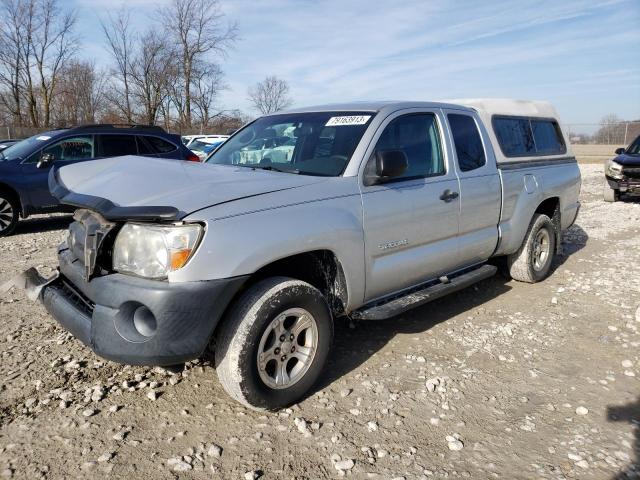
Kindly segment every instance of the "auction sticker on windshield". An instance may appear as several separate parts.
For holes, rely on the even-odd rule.
[[[343,116],[331,117],[328,121],[325,126],[341,126],[358,125],[362,125],[366,124],[371,117],[370,115],[361,115],[359,116]]]

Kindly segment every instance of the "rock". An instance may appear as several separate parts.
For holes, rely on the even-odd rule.
[[[435,392],[437,386],[440,385],[440,379],[438,378],[433,378],[426,381],[426,387],[429,392]]]
[[[191,470],[193,468],[191,464],[185,461],[179,457],[174,457],[167,460],[167,465],[175,471],[182,472]]]
[[[101,463],[106,462],[107,462],[113,458],[114,454],[111,452],[107,452],[98,457],[97,461]]]
[[[83,410],[82,415],[85,417],[90,417],[96,414],[97,412],[97,410],[90,408]]]
[[[310,437],[312,434],[305,419],[300,417],[296,417],[295,419],[294,417],[294,423],[296,426],[299,432],[303,434],[306,437]]]
[[[575,412],[579,415],[585,415],[589,412],[587,408],[583,406],[580,406],[576,408]]]
[[[551,304],[556,305],[558,304],[558,300],[557,297],[552,297],[551,302]]]
[[[349,409],[350,414],[351,414],[355,416],[356,416],[360,415],[360,411],[361,410],[353,408],[355,409]]]
[[[127,430],[123,430],[113,435],[112,437],[114,440],[121,441],[128,435],[129,431]]]
[[[26,408],[30,408],[34,406],[37,402],[37,399],[35,398],[28,398],[25,402],[25,406]]]
[[[575,463],[575,464],[581,468],[586,469],[590,468],[589,467],[589,463],[585,460],[582,460]]]
[[[252,470],[254,471],[249,471],[244,474],[244,479],[247,480],[254,480],[258,479],[262,475],[260,471],[258,470]]]
[[[354,390],[350,389],[344,389],[340,391],[341,398],[342,396],[343,398],[349,396],[352,392]]]
[[[375,421],[369,421],[367,424],[367,428],[369,432],[374,432],[378,430],[378,423]]]
[[[448,446],[449,450],[456,451],[462,450],[464,446],[463,442],[462,442],[457,434],[452,435],[454,436],[447,436],[446,439],[448,443]]]
[[[109,410],[110,413],[116,413],[120,408],[120,406],[118,405],[114,405],[110,407]]]
[[[154,390],[150,390],[147,394],[147,398],[148,398],[152,401],[153,401],[157,400],[158,396],[158,393]]]
[[[222,454],[223,450],[220,446],[214,443],[209,448],[207,452],[208,456],[216,458],[220,458]]]
[[[350,470],[354,467],[355,463],[355,461],[351,459],[344,459],[346,460],[335,461],[334,466],[337,470],[342,471],[346,471]]]

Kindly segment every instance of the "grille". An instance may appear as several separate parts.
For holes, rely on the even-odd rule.
[[[640,167],[623,167],[622,174],[630,178],[636,179],[640,179]]]

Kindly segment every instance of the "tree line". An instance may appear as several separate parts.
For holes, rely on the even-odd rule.
[[[171,0],[164,6],[150,13],[144,30],[136,29],[132,20],[133,11],[125,7],[100,19],[105,51],[109,54],[109,66],[97,66],[93,61],[80,58],[81,38],[76,34],[78,18],[77,12],[64,6],[62,0],[0,0],[0,123],[20,130],[31,131],[88,123],[136,123],[160,125],[171,131],[190,133],[214,129],[221,131],[236,129],[250,118],[236,109],[222,109],[218,104],[219,94],[226,87],[220,61],[226,57],[238,40],[238,27],[222,13],[219,0]],[[248,98],[256,110],[262,113],[270,113],[290,105],[289,86],[284,80],[269,76],[248,90]]]

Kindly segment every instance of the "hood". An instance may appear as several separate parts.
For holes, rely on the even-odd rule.
[[[640,166],[640,155],[636,154],[634,155],[625,153],[619,155],[612,160],[619,164],[625,166]]]
[[[239,167],[131,156],[125,156],[78,163],[60,168],[55,172],[56,182],[79,198],[89,198],[105,200],[117,207],[172,207],[179,210],[179,219],[199,209],[241,199],[326,181],[324,178]]]

